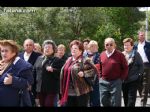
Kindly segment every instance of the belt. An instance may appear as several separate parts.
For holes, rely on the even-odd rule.
[[[109,81],[113,81],[121,78],[118,78],[120,77],[113,79],[107,78],[101,77],[103,80]]]

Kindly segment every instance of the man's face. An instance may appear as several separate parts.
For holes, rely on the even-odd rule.
[[[115,47],[115,43],[109,40],[108,39],[105,43],[105,48],[110,54],[112,52]]]
[[[33,51],[34,47],[34,43],[32,41],[28,40],[27,39],[24,43],[24,49],[27,53],[31,53]]]
[[[139,32],[138,36],[138,40],[141,42],[144,42],[145,40],[145,33],[143,32]]]
[[[88,42],[84,42],[83,44],[84,48],[84,50],[88,50],[88,45],[89,43]]]

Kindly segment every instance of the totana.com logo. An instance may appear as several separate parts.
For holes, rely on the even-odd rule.
[[[2,15],[6,13],[33,13],[37,10],[33,9],[21,8],[10,8],[6,7],[8,8],[0,8],[0,15]]]

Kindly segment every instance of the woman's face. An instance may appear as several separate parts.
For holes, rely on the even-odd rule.
[[[71,48],[71,53],[74,58],[76,58],[82,54],[82,52],[77,45],[73,45]]]
[[[12,52],[12,50],[10,46],[1,46],[1,56],[3,61],[8,62],[12,60],[16,54],[15,52]]]
[[[133,45],[132,47],[130,42],[126,42],[125,44],[124,42],[124,51],[128,52],[132,51],[133,47]]]
[[[63,48],[58,48],[57,53],[57,54],[59,57],[63,57],[65,53],[65,49]]]
[[[43,51],[45,55],[45,56],[49,56],[53,54],[54,53],[52,44],[46,44],[44,47]]]
[[[89,44],[88,47],[89,47],[89,51],[92,53],[99,51],[98,50],[98,46],[94,44]]]

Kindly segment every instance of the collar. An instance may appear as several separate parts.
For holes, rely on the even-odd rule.
[[[30,56],[32,54],[30,53],[24,52],[25,57],[26,56]]]
[[[139,45],[143,45],[144,46],[145,45],[145,41],[141,42],[143,43],[139,42]]]
[[[112,49],[114,50],[110,53],[108,53],[107,49],[106,51],[107,56],[110,56],[114,53],[115,49]]]

